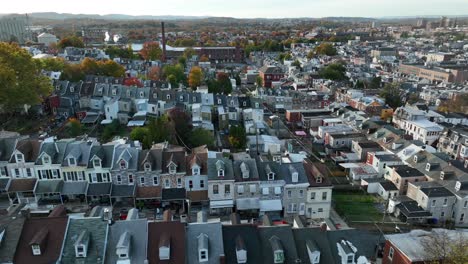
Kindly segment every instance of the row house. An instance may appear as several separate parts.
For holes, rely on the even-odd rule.
[[[448,154],[453,159],[461,160],[462,161],[468,158],[468,128],[465,126],[454,126],[452,127],[445,128],[438,142],[437,146],[437,150],[444,153]]]
[[[207,162],[208,170],[208,195],[210,202],[210,209],[211,213],[215,214],[219,214],[230,213],[234,206],[234,181],[235,183],[232,160],[225,158],[209,158]]]

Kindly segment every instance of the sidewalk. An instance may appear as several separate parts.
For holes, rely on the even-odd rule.
[[[330,213],[330,221],[336,229],[350,229],[350,228],[346,222],[341,218],[333,208],[331,208]],[[336,228],[337,225],[339,225],[339,228]],[[326,220],[327,224],[329,223]]]

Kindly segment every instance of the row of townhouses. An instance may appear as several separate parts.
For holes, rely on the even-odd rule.
[[[9,195],[11,203],[64,203],[70,201],[105,203],[120,203],[133,205],[142,203],[147,206],[170,207],[186,214],[191,206],[201,205],[209,208],[212,214],[225,215],[235,210],[247,215],[269,214],[277,216],[286,216],[302,215],[308,218],[328,218],[330,210],[332,188],[322,164],[313,163],[307,160],[291,158],[286,155],[275,161],[268,155],[251,156],[247,153],[238,153],[225,157],[220,153],[212,152],[203,146],[192,149],[189,153],[185,148],[164,143],[154,144],[151,149],[143,150],[139,143],[122,139],[103,144],[92,138],[66,139],[57,140],[50,138],[43,141],[15,135],[0,138],[0,178],[3,190]]]

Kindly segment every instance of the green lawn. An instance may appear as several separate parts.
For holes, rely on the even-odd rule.
[[[338,214],[343,217],[347,221],[381,221],[383,215],[376,209],[375,204],[379,202],[374,196],[357,192],[350,192],[348,193],[333,193],[332,197],[334,202],[335,208]]]

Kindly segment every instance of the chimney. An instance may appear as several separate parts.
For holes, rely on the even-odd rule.
[[[230,216],[231,224],[233,225],[237,225],[241,224],[240,215],[238,213],[234,212],[233,213],[232,212]]]
[[[169,210],[165,210],[163,213],[163,220],[164,222],[168,222],[172,221],[172,212]]]
[[[200,223],[206,223],[207,221],[207,213],[204,211],[199,211],[197,214],[197,222]]]
[[[162,57],[162,62],[166,62],[166,45],[165,28],[165,23],[163,22],[161,22],[162,38],[162,48],[163,52]]]

